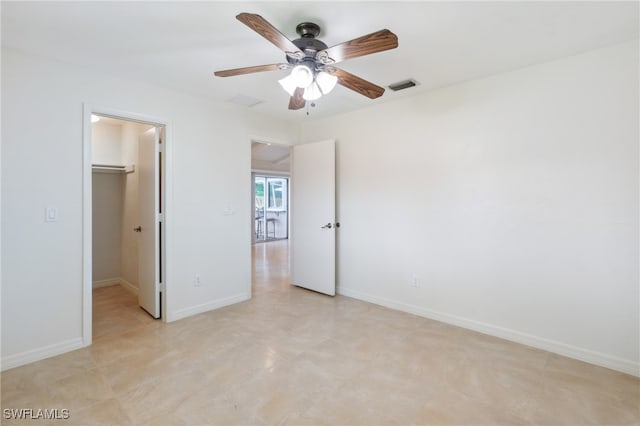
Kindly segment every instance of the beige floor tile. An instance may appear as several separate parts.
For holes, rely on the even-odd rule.
[[[146,329],[134,329],[136,330],[126,331],[119,335],[107,336],[101,339],[94,340],[93,344],[88,349],[94,361],[97,366],[105,366],[114,363],[119,362],[124,358],[131,356],[148,354],[151,351],[159,351],[167,347],[167,341],[153,332]]]
[[[128,392],[121,394],[117,398],[124,410],[135,423],[146,423],[156,417],[170,414],[180,407],[190,396],[199,391],[207,384],[201,372],[189,372],[164,376],[143,383]]]
[[[549,387],[556,387],[574,391],[580,389],[597,392],[630,401],[640,401],[640,380],[632,376],[583,362],[553,354],[549,354],[548,362],[545,366],[544,379]]]
[[[67,377],[54,382],[48,386],[48,390],[51,397],[51,402],[54,407],[62,407],[73,411],[113,398],[113,391],[107,381],[97,369],[94,369]]]
[[[309,381],[302,381],[301,387],[296,387],[281,374],[266,372],[262,372],[246,382],[244,386],[234,389],[225,397],[240,411],[250,418],[255,419],[260,423],[273,425],[283,423],[291,413],[295,413],[309,406],[312,400],[310,393],[313,389]]]
[[[97,426],[128,425],[133,425],[133,422],[116,399],[109,399],[97,403],[79,410],[75,410],[71,411],[69,420],[56,423],[59,425]]]
[[[537,408],[532,417],[533,424],[594,425],[640,425],[640,414],[639,410],[640,401],[623,401],[617,398],[603,393],[572,390],[564,388],[553,388],[547,387],[541,396],[536,399]]]
[[[340,387],[332,391],[324,392],[314,395],[314,401],[309,409],[287,420],[287,424],[411,424],[415,420],[424,420],[419,416],[423,406],[430,396],[438,391],[440,385],[434,385],[430,382],[417,381],[409,370],[403,370],[400,365],[379,363],[374,362],[366,364],[359,372],[341,383],[337,383]]]
[[[512,413],[498,401],[491,403],[487,403],[470,397],[447,388],[435,394],[433,398],[428,401],[423,408],[421,414],[425,420],[422,424],[439,425],[526,425],[532,424],[527,420],[522,418]],[[560,425],[563,423],[557,422],[552,422],[553,425]]]
[[[36,386],[42,386],[60,379],[95,368],[96,365],[87,349],[81,349],[75,351],[9,370],[2,373],[2,390],[29,388]]]
[[[537,407],[534,401],[542,394],[543,386],[540,370],[530,369],[523,366],[514,366],[497,363],[486,362],[486,360],[475,360],[468,358],[459,364],[457,368],[448,372],[446,382],[449,388],[476,400],[491,405],[499,404],[500,407],[525,419],[530,419]]]
[[[156,379],[161,376],[169,374],[161,358],[156,357],[152,352],[148,354],[134,355],[123,358],[115,362],[98,368],[112,388],[115,395],[119,395],[127,392],[133,389],[142,383]]]
[[[246,410],[226,397],[218,397],[216,398],[209,398],[204,404],[196,405],[189,405],[185,404],[168,417],[170,421],[166,422],[165,418],[157,418],[148,423],[149,426],[166,425],[193,426],[216,425],[264,425],[263,420],[255,417],[251,410]]]

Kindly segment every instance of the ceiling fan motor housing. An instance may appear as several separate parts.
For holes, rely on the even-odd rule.
[[[296,31],[301,37],[292,41],[294,45],[304,52],[305,56],[303,59],[298,59],[289,55],[286,56],[288,62],[292,64],[297,64],[303,62],[313,62],[315,69],[315,57],[317,52],[329,48],[326,44],[315,38],[320,32],[320,28],[317,24],[309,22],[304,22],[296,26]]]

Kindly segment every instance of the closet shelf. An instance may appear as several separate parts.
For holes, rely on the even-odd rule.
[[[112,165],[96,164],[92,164],[92,171],[98,173],[115,173],[120,174],[133,173],[135,170],[135,165]]]

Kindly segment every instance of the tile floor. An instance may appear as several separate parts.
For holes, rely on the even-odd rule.
[[[94,297],[94,342],[93,346],[1,373],[3,408],[67,408],[71,418],[49,422],[58,425],[213,425],[254,425],[271,424],[300,425],[580,425],[593,424],[640,425],[640,379],[556,355],[341,296],[331,298],[287,285],[287,244],[281,241],[254,246],[254,298],[250,301],[168,324],[154,321],[137,307],[136,298],[120,287],[96,289]],[[2,424],[27,423],[3,420]],[[46,425],[41,419],[32,424]]]

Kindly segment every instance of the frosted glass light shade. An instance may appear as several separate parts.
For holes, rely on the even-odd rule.
[[[287,76],[277,81],[279,82],[279,83],[286,92],[291,96],[293,96],[295,91],[297,87],[295,82],[291,75],[287,75]]]
[[[322,95],[320,88],[316,82],[314,82],[314,83],[306,88],[303,95],[303,99],[304,99],[308,101],[312,101],[317,99],[321,97]]]
[[[337,77],[326,72],[322,71],[317,74],[316,78],[316,82],[319,86],[323,94],[328,94],[335,86],[337,82]]]
[[[303,88],[307,88],[313,81],[313,72],[308,66],[304,65],[296,65],[293,69],[290,75],[297,87]]]

